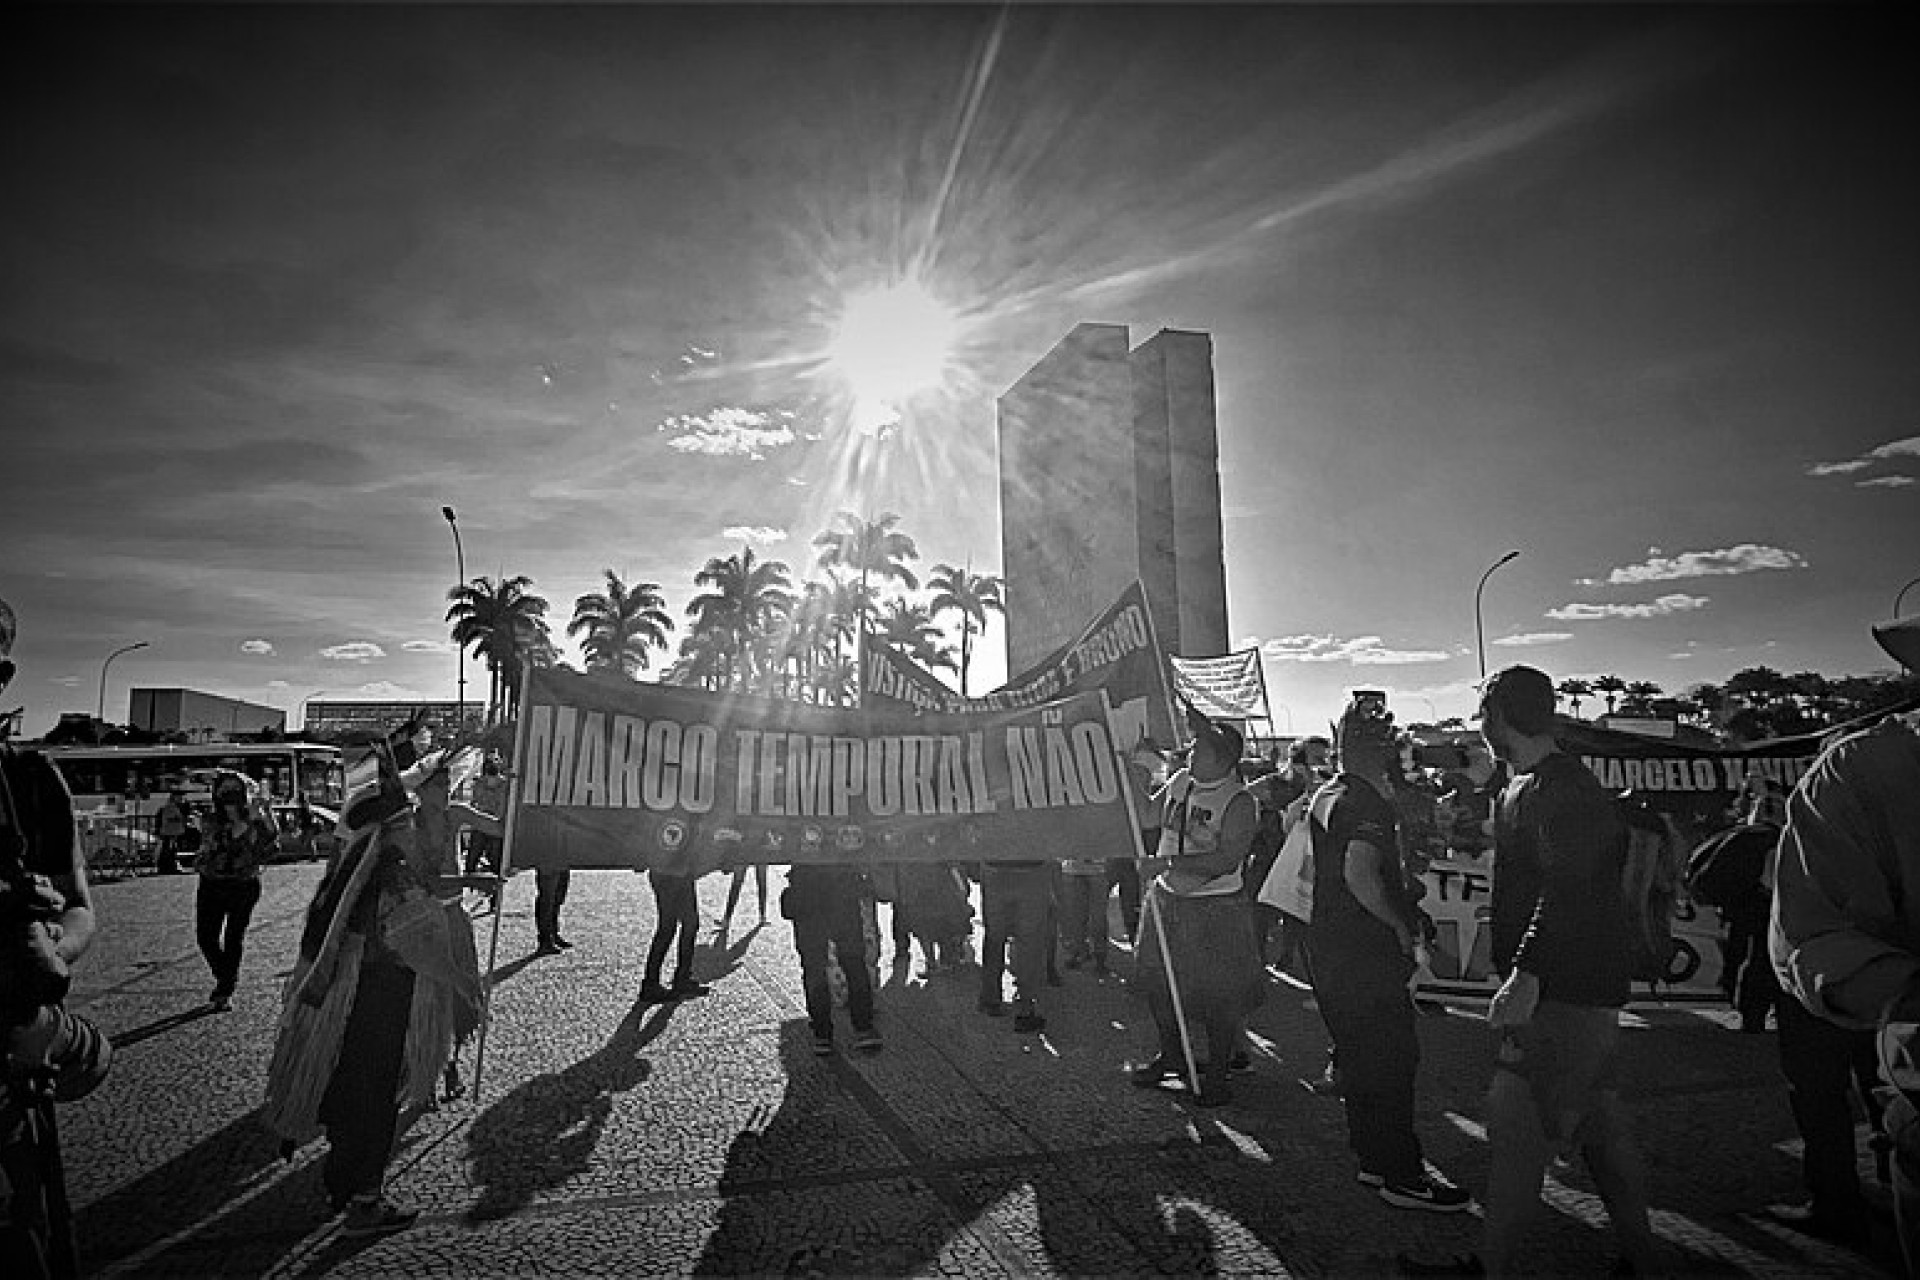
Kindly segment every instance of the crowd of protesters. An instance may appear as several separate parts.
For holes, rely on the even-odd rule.
[[[879,905],[889,906],[893,971],[922,979],[977,981],[976,1009],[1026,1036],[1044,1031],[1063,969],[1128,984],[1152,1016],[1153,1044],[1129,1073],[1135,1086],[1176,1090],[1203,1108],[1232,1103],[1231,1073],[1247,1068],[1246,1023],[1279,975],[1312,989],[1327,1032],[1328,1067],[1315,1089],[1343,1103],[1355,1179],[1396,1209],[1458,1213],[1474,1199],[1426,1160],[1420,1139],[1420,1043],[1412,994],[1434,927],[1420,907],[1422,874],[1434,856],[1492,860],[1491,939],[1500,985],[1490,1000],[1484,1251],[1439,1268],[1512,1275],[1552,1162],[1583,1157],[1615,1228],[1622,1265],[1636,1275],[1660,1271],[1642,1170],[1618,1087],[1621,1011],[1629,997],[1629,951],[1619,889],[1628,836],[1614,797],[1555,740],[1555,693],[1548,675],[1521,665],[1484,681],[1478,715],[1483,741],[1448,769],[1422,767],[1379,692],[1357,691],[1332,734],[1247,762],[1239,730],[1186,707],[1187,750],[1140,745],[1125,760],[1144,857],[1005,860],[792,866],[777,907],[791,926],[815,1053],[837,1052],[836,1008],[844,1006],[855,1052],[881,1052]],[[1920,750],[1910,718],[1896,718],[1830,747],[1792,796],[1756,776],[1729,831],[1702,845],[1689,879],[1729,924],[1726,990],[1746,1034],[1777,1030],[1782,1071],[1803,1140],[1807,1202],[1768,1208],[1778,1223],[1846,1245],[1865,1244],[1872,1218],[1853,1159],[1855,1094],[1875,1127],[1882,1174],[1893,1183],[1903,1248],[1920,1235],[1920,930],[1915,921]],[[459,1097],[458,1049],[484,1016],[484,988],[464,890],[481,883],[487,909],[497,910],[506,779],[498,759],[397,736],[374,745],[379,774],[348,797],[337,842],[306,916],[270,1068],[265,1123],[293,1144],[326,1132],[325,1190],[350,1236],[402,1230],[417,1216],[381,1190],[403,1107]],[[273,826],[256,789],[239,775],[221,775],[199,830],[163,821],[169,859],[193,846],[199,941],[214,979],[213,1008],[229,1008]],[[661,1004],[699,998],[697,877],[648,871],[656,912],[637,998]],[[1312,890],[1310,919],[1276,907],[1266,892],[1297,829]],[[561,955],[565,871],[540,871],[536,954]],[[756,877],[758,925],[769,922],[766,866],[734,866],[718,937],[728,934],[748,875]],[[56,881],[67,902],[85,902],[84,866]]]

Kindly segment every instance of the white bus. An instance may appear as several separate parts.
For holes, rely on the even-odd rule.
[[[155,819],[171,792],[178,790],[190,810],[204,809],[210,800],[209,784],[216,770],[232,770],[261,783],[283,817],[304,798],[311,807],[336,815],[344,800],[345,782],[341,751],[337,746],[300,742],[270,743],[228,743],[177,745],[109,746],[52,746],[39,748],[55,763],[72,793],[83,847],[91,867],[110,873],[153,865],[156,845]]]

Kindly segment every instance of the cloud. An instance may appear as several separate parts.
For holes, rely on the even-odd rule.
[[[1562,621],[1593,621],[1613,619],[1641,620],[1697,610],[1709,604],[1709,597],[1676,594],[1662,596],[1650,603],[1628,604],[1593,604],[1574,602],[1547,611],[1546,617]]]
[[[275,652],[273,644],[267,640],[254,638],[243,641],[239,647],[243,653],[260,656],[270,655]]]
[[[415,653],[448,654],[456,651],[452,640],[418,639],[404,642],[401,647],[404,652]]]
[[[1920,434],[1884,443],[1847,460],[1816,463],[1807,469],[1807,475],[1819,477],[1852,474],[1898,458],[1920,458]],[[1864,483],[1877,483],[1890,488],[1914,482],[1905,477],[1889,477],[1884,480]]]
[[[787,411],[768,412],[737,407],[722,407],[703,415],[680,415],[661,422],[656,430],[669,436],[668,445],[676,450],[720,457],[742,457],[752,461],[764,461],[767,451],[792,444],[797,438],[789,425],[794,415]]]
[[[1902,475],[1889,475],[1861,480],[1856,482],[1856,487],[1871,487],[1900,488],[1914,485],[1916,481],[1913,477]]]
[[[319,651],[319,656],[331,660],[339,661],[364,662],[386,657],[385,651],[376,643],[364,641],[353,641],[337,645],[330,646]]]
[[[1659,548],[1649,548],[1648,558],[1641,563],[1614,568],[1604,581],[1611,586],[1715,576],[1729,576],[1771,570],[1806,568],[1806,560],[1798,553],[1761,544],[1744,543],[1723,549],[1685,552],[1670,557],[1659,554]],[[1593,579],[1579,579],[1578,585],[1597,585]]]
[[[420,701],[423,695],[416,689],[396,684],[390,681],[377,681],[365,683],[351,691],[370,700],[393,701]]]
[[[767,526],[730,526],[722,530],[722,536],[729,541],[738,541],[751,543],[757,545],[764,545],[786,540],[790,536],[786,530]]]
[[[1558,631],[1520,633],[1494,639],[1489,644],[1504,647],[1530,647],[1560,643],[1573,638],[1573,633]]]
[[[1348,662],[1357,665],[1402,665],[1444,661],[1454,655],[1444,651],[1398,650],[1386,648],[1378,635],[1341,639],[1330,636],[1294,635],[1267,640],[1259,646],[1263,656],[1271,660],[1309,663]]]

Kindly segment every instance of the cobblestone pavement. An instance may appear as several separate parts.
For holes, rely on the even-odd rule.
[[[1213,1273],[1263,1276],[1392,1275],[1397,1253],[1435,1261],[1476,1248],[1478,1217],[1395,1211],[1355,1182],[1340,1106],[1301,1087],[1321,1065],[1325,1037],[1306,994],[1278,980],[1251,1026],[1256,1052],[1228,1107],[1198,1111],[1172,1092],[1131,1088],[1120,1067],[1152,1044],[1145,1008],[1115,979],[1072,970],[1048,997],[1046,1032],[1028,1036],[974,1011],[976,975],[889,974],[880,995],[883,1053],[813,1057],[788,926],[776,916],[759,927],[750,884],[729,938],[714,937],[727,878],[703,879],[699,974],[713,994],[666,1007],[634,1003],[654,912],[643,876],[576,872],[563,924],[575,950],[533,958],[530,876],[516,877],[504,894],[482,1093],[410,1120],[391,1165],[390,1190],[425,1211],[414,1229],[371,1242],[343,1241],[318,1189],[320,1141],[285,1160],[255,1119],[283,980],[317,866],[270,868],[233,1013],[208,1012],[209,979],[191,940],[192,877],[142,877],[100,887],[101,939],[82,971],[76,1001],[118,1038],[115,1073],[94,1096],[61,1112],[71,1190],[86,1264],[97,1275],[276,1276],[823,1274],[930,1275]],[[1771,1037],[1735,1034],[1724,1011],[1660,1008],[1631,1019],[1627,1091],[1645,1147],[1656,1226],[1684,1274],[1867,1275],[1893,1267],[1890,1222],[1868,1257],[1807,1240],[1756,1215],[1759,1205],[1799,1198],[1798,1149]],[[1489,1056],[1485,1027],[1469,1013],[1437,1010],[1422,1018],[1421,1116],[1429,1161],[1469,1189],[1484,1185],[1487,1152],[1480,1120]],[[1585,1172],[1555,1175],[1526,1265],[1538,1274],[1604,1274],[1614,1251]],[[493,922],[480,920],[483,957]]]

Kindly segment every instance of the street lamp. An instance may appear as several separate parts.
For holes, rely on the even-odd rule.
[[[1894,604],[1892,616],[1895,620],[1899,619],[1901,606],[1907,591],[1916,586],[1920,586],[1920,577],[1916,577],[1904,585],[1897,594]]]
[[[106,685],[108,668],[113,660],[122,654],[149,647],[149,642],[143,640],[118,648],[108,655],[102,664],[96,720],[104,723],[104,710]]]
[[[324,688],[314,690],[301,699],[298,705],[301,731],[305,732],[308,726],[309,720],[308,706],[313,699],[328,691]]]
[[[1522,553],[1517,548],[1508,551],[1489,566],[1481,576],[1476,587],[1474,602],[1476,633],[1476,645],[1478,657],[1480,679],[1484,683],[1486,676],[1486,664],[1483,622],[1481,608],[1482,593],[1488,579],[1496,570],[1518,557]]]
[[[441,512],[452,532],[456,552],[457,580],[459,587],[466,584],[463,549],[454,509],[449,505],[442,505]],[[457,724],[464,724],[465,709],[464,686],[464,645],[457,645],[457,694],[455,718]]]

